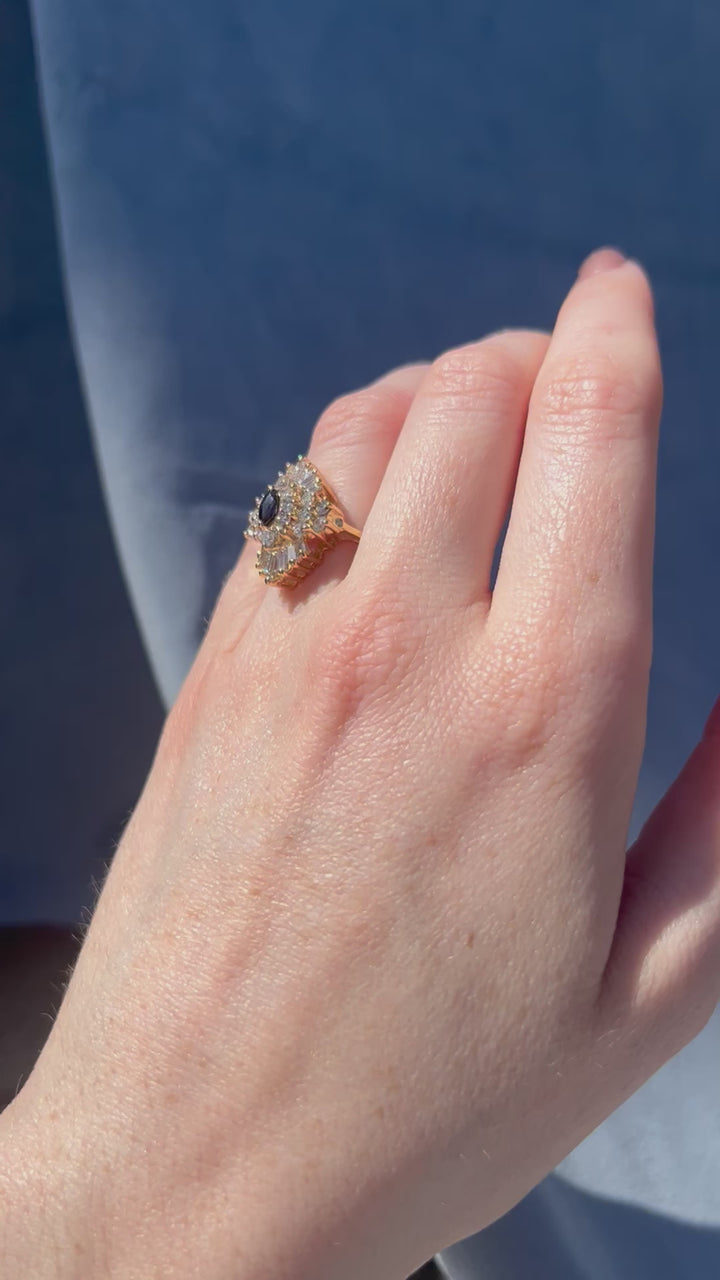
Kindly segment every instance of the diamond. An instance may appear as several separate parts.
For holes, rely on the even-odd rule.
[[[337,520],[333,514],[337,509],[324,481],[312,463],[300,453],[296,461],[290,462],[278,473],[276,480],[261,493],[249,514],[245,536],[259,540],[256,567],[267,583],[287,581],[291,584],[321,559],[326,549],[328,521],[342,529],[343,519]]]

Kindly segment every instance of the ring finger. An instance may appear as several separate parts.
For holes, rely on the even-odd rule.
[[[409,408],[428,366],[418,363],[396,368],[367,386],[338,398],[322,413],[313,431],[307,454],[333,489],[349,524],[362,529],[371,507]],[[220,599],[212,624],[213,633],[226,635],[230,628],[235,644],[262,603],[273,612],[285,601],[285,592],[267,586],[255,569],[257,543],[248,540]],[[323,586],[344,576],[355,549],[351,543],[341,543],[292,591],[293,604]]]

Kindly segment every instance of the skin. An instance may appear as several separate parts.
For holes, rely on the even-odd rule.
[[[168,719],[147,784],[109,874],[52,1034],[31,1077],[0,1122],[3,1275],[224,1280],[401,1280],[431,1254],[503,1214],[708,1020],[720,993],[720,716],[716,712],[687,767],[626,857],[627,830],[643,745],[651,636],[651,574],[656,443],[662,388],[650,290],[641,268],[606,249],[587,261],[561,309],[553,335],[509,331],[445,354],[431,365],[404,368],[332,405],[318,423],[308,450],[363,534],[359,547],[340,546],[293,592],[266,587],[255,572],[249,544],[224,589],[202,648]],[[509,527],[492,593],[492,554],[512,500]]]

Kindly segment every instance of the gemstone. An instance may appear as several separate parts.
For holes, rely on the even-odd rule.
[[[258,519],[262,525],[267,526],[271,524],[275,518],[278,512],[280,504],[279,496],[275,488],[269,486],[262,496],[258,508]]]

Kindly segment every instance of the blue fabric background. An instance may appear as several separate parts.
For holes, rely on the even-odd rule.
[[[25,0],[0,0],[0,507],[0,923],[75,922],[92,897],[90,878],[100,876],[141,786],[161,720],[161,710],[118,569],[96,471],[65,314],[34,74],[30,25]]]

